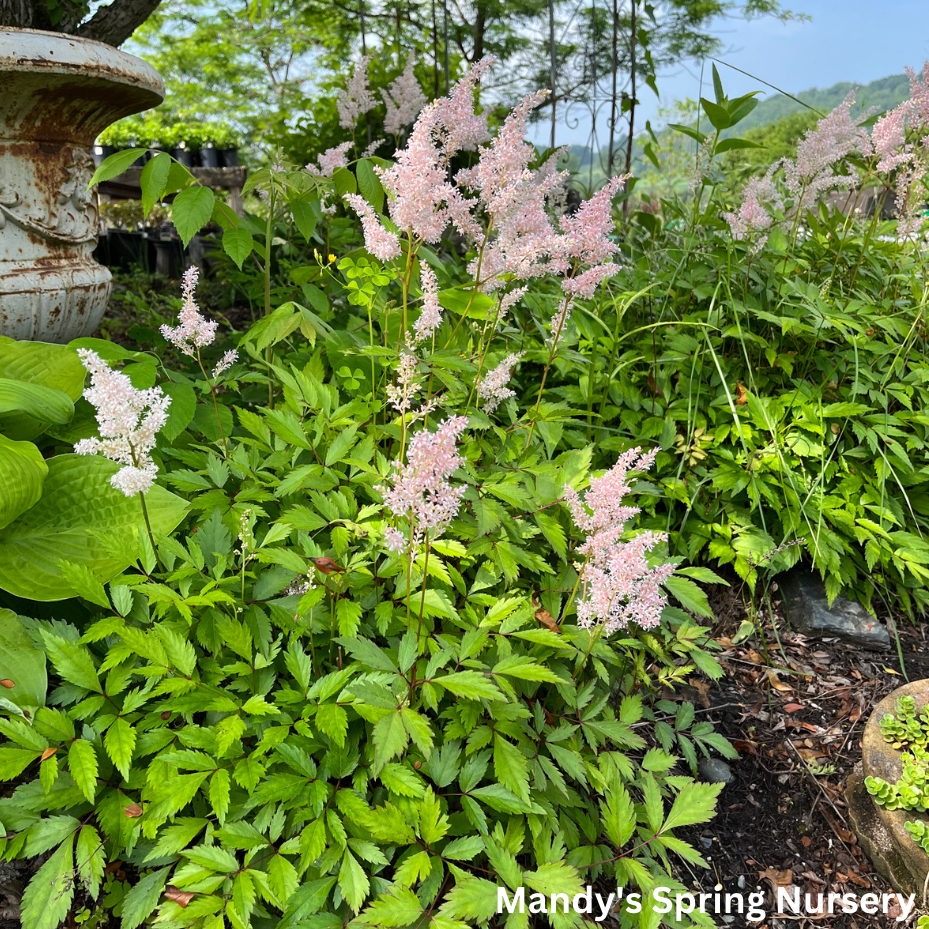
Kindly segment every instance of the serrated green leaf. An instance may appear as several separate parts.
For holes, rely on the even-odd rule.
[[[104,746],[107,753],[124,779],[129,779],[132,758],[136,743],[136,732],[126,719],[119,716],[106,732],[104,739]]]
[[[84,739],[76,739],[71,744],[68,750],[68,769],[75,782],[88,801],[93,803],[97,787],[98,763],[96,753],[92,744]]]
[[[166,882],[170,868],[165,867],[143,876],[125,895],[122,902],[122,912],[121,929],[137,929],[151,914],[158,904]]]
[[[33,877],[23,895],[22,908],[23,925],[29,929],[57,929],[66,919],[73,898],[75,883],[72,878],[74,863],[74,842],[70,839],[62,844],[58,849],[43,865]]]

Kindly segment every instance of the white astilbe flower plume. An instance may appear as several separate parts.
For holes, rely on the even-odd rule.
[[[587,535],[578,552],[586,557],[581,573],[582,586],[577,606],[578,625],[586,629],[601,624],[605,635],[634,622],[643,628],[655,627],[659,622],[666,598],[661,586],[673,572],[674,564],[668,563],[652,567],[647,560],[648,553],[667,538],[665,534],[645,531],[626,541],[622,539],[627,523],[640,512],[638,508],[624,505],[623,500],[629,490],[628,471],[648,469],[654,461],[655,452],[642,454],[640,448],[633,448],[621,455],[614,466],[600,478],[593,478],[582,498],[572,487],[566,490],[565,499],[577,527]]]
[[[426,103],[427,99],[414,73],[414,58],[412,54],[407,59],[405,68],[401,75],[394,80],[386,90],[382,89],[380,92],[386,108],[384,127],[389,134],[398,136],[406,126],[414,121]]]
[[[438,294],[438,282],[435,272],[427,264],[422,264],[420,273],[423,296],[423,308],[421,314],[414,324],[414,344],[432,336],[440,326],[442,321],[442,312]]]
[[[354,67],[352,75],[345,88],[339,91],[336,102],[340,126],[346,129],[353,129],[359,117],[370,111],[376,106],[376,102],[370,90],[368,83],[368,74],[369,56],[363,56]]]
[[[478,385],[478,396],[485,401],[484,408],[487,413],[492,413],[505,400],[516,396],[515,392],[507,386],[512,375],[513,369],[522,357],[522,352],[508,355],[498,366],[487,374]]]
[[[84,392],[84,398],[95,407],[100,438],[81,439],[74,447],[75,453],[81,455],[98,454],[124,465],[111,479],[112,485],[129,497],[149,490],[157,475],[157,467],[150,455],[156,440],[156,434],[165,425],[170,400],[158,386],[143,391],[133,387],[128,376],[110,368],[100,356],[88,349],[78,349],[80,360],[91,376],[91,384]]]
[[[197,355],[199,349],[211,344],[215,338],[218,323],[208,320],[201,315],[194,296],[200,270],[195,266],[191,266],[185,273],[182,280],[183,305],[179,315],[179,325],[173,328],[163,324],[160,330],[164,337],[184,353],[192,357]]]

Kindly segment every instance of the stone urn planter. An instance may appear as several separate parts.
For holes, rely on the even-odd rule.
[[[862,759],[849,778],[846,793],[851,821],[860,844],[876,869],[901,893],[917,893],[917,902],[921,904],[929,870],[929,857],[916,843],[904,827],[905,822],[929,821],[927,814],[914,811],[888,810],[876,804],[866,789],[864,781],[868,777],[880,778],[892,784],[898,783],[902,772],[901,752],[885,741],[880,728],[881,720],[888,714],[895,714],[899,697],[911,696],[915,699],[917,712],[929,701],[929,679],[910,683],[895,690],[878,704],[867,723],[862,740]]]
[[[164,84],[155,70],[141,60],[102,43],[67,35],[33,30],[0,28],[0,287],[0,336],[62,343],[93,332],[104,313],[112,285],[110,272],[91,257],[98,235],[98,217],[93,194],[86,189],[95,167],[91,148],[97,135],[113,121],[159,104],[164,98]]]

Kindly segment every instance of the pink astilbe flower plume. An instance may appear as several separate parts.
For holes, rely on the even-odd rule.
[[[400,255],[401,251],[397,235],[385,228],[369,203],[360,194],[346,194],[344,199],[355,211],[361,217],[366,249],[381,261],[388,261]]]
[[[306,165],[306,171],[317,176],[331,177],[336,169],[347,166],[347,153],[352,147],[354,143],[350,140],[328,149],[317,156],[317,165],[310,163]]]
[[[442,310],[438,296],[438,283],[434,270],[423,262],[420,267],[421,282],[423,293],[423,308],[421,314],[414,324],[414,344],[424,340],[432,336],[442,323]]]
[[[474,107],[474,94],[476,87],[497,61],[493,56],[487,56],[471,67],[461,80],[456,83],[447,96],[436,101],[436,121],[446,162],[459,151],[471,151],[490,137],[486,113],[476,113]]]
[[[513,370],[522,357],[523,352],[508,355],[501,363],[484,377],[479,384],[477,392],[479,397],[485,401],[484,408],[488,414],[493,413],[501,403],[508,399],[517,396],[508,386]]]
[[[910,84],[910,100],[913,106],[920,127],[929,127],[929,61],[925,61],[920,75],[909,67],[905,68]]]
[[[453,487],[448,480],[466,460],[458,453],[457,440],[468,425],[467,417],[459,416],[446,419],[434,433],[425,428],[413,435],[407,453],[407,463],[394,462],[389,486],[380,486],[376,488],[383,496],[387,508],[396,518],[406,520],[410,528],[410,544],[415,551],[427,537],[434,539],[441,535],[450,522],[458,513],[465,486]],[[388,545],[395,551],[400,543],[400,532],[394,532],[387,539]]]
[[[397,136],[414,121],[426,103],[427,99],[414,72],[414,56],[410,53],[403,72],[389,86],[386,90],[382,89],[380,92],[386,108],[384,123],[385,130],[392,135]]]
[[[560,221],[561,229],[564,234],[563,247],[567,257],[586,264],[597,264],[612,256],[619,250],[619,246],[610,237],[614,230],[614,224],[612,216],[612,200],[625,185],[626,177],[614,177],[590,198],[582,203],[574,214],[563,216]]]
[[[347,129],[353,129],[358,119],[376,106],[376,101],[369,88],[368,81],[368,71],[369,57],[364,55],[354,67],[352,75],[345,88],[339,91],[336,103],[340,126]]]
[[[201,315],[195,300],[195,292],[200,270],[195,266],[191,266],[185,273],[182,280],[182,290],[183,304],[179,316],[179,325],[173,328],[163,324],[159,329],[166,339],[188,356],[196,356],[200,348],[210,345],[215,338],[218,323],[208,320]]]
[[[628,471],[649,469],[656,453],[641,454],[641,448],[634,448],[621,455],[614,466],[601,477],[592,479],[583,498],[570,487],[564,496],[575,523],[587,536],[577,551],[587,557],[581,570],[581,592],[577,605],[578,625],[586,629],[601,624],[606,635],[633,622],[644,628],[657,626],[666,601],[661,586],[674,571],[673,564],[649,566],[647,554],[666,539],[666,534],[645,531],[623,542],[627,523],[640,512],[638,508],[626,505],[623,500],[629,491]]]
[[[762,248],[768,238],[765,234],[775,221],[769,209],[782,209],[782,203],[772,176],[776,167],[760,178],[753,178],[746,184],[743,193],[743,201],[737,213],[725,213],[724,218],[729,224],[734,240],[754,240],[754,250]]]
[[[124,465],[111,479],[111,484],[128,497],[149,491],[157,475],[157,467],[149,454],[155,445],[156,434],[165,425],[170,400],[158,386],[142,391],[133,387],[128,376],[110,368],[100,356],[88,349],[78,349],[80,360],[91,376],[91,383],[82,396],[95,408],[100,438],[81,439],[74,447],[75,453],[81,455],[100,455]]]
[[[787,187],[794,199],[795,208],[804,211],[812,207],[827,191],[835,189],[851,189],[858,186],[860,179],[854,170],[847,174],[836,173],[836,167],[845,167],[847,158],[854,153],[867,157],[872,153],[872,146],[867,131],[855,125],[850,112],[856,96],[853,90],[839,106],[818,122],[816,128],[807,132],[798,145],[796,159],[782,161]]]

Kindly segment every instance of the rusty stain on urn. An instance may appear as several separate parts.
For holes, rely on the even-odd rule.
[[[155,71],[141,60],[101,43],[47,32],[0,28],[0,223],[0,334],[17,338],[65,342],[93,331],[103,315],[112,285],[109,271],[94,261],[92,252],[96,242],[98,219],[95,201],[87,188],[93,169],[90,147],[99,133],[118,118],[158,105],[164,97],[164,85]]]

